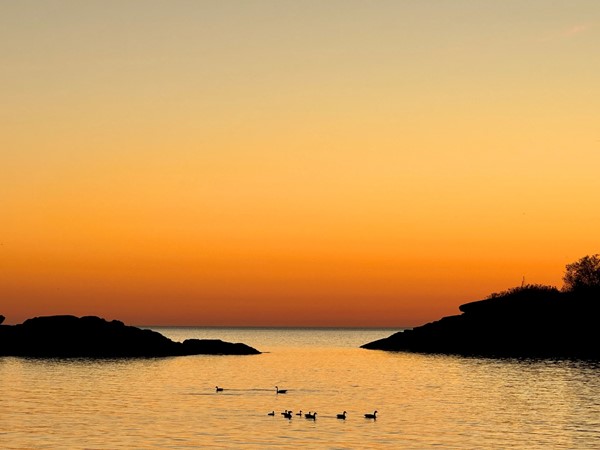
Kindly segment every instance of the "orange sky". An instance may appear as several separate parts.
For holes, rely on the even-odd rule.
[[[527,281],[560,286],[564,265],[598,250],[600,214],[600,83],[600,5],[597,1],[529,2],[464,1],[374,2],[346,1],[235,1],[3,2],[0,6],[0,128],[0,311],[11,324],[42,314],[93,314],[137,324],[332,326],[410,326],[458,312],[457,305]]]

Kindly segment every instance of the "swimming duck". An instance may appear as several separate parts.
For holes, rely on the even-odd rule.
[[[370,419],[376,419],[376,415],[378,411],[375,410],[373,414],[368,414],[370,413],[364,414],[364,416],[365,418]]]

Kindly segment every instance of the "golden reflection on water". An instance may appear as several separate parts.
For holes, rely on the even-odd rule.
[[[89,448],[184,448],[189,447],[244,448],[430,448],[436,445],[445,448],[597,448],[600,440],[599,364],[568,361],[498,360],[366,351],[355,346],[390,333],[378,331],[221,330],[229,339],[247,342],[269,352],[256,356],[201,356],[155,359],[92,361],[88,360],[47,360],[0,358],[0,448],[84,447]],[[174,337],[210,337],[219,330],[160,330]],[[294,416],[290,421],[278,414],[285,410],[318,412],[316,421]],[[365,419],[362,414],[379,410],[377,421]],[[289,390],[287,394],[275,394],[275,385]],[[335,414],[348,411],[347,421],[337,419]],[[216,384],[226,389],[216,394]]]

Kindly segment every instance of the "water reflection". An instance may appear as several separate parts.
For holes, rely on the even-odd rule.
[[[386,330],[320,331],[295,330],[288,336],[285,330],[229,330],[227,339],[246,342],[270,353],[249,357],[194,356],[177,358],[96,361],[83,359],[52,360],[0,358],[0,422],[5,433],[0,435],[0,447],[94,447],[111,448],[216,447],[285,448],[312,447],[339,448],[387,447],[392,448],[430,448],[434,446],[461,448],[595,448],[600,438],[599,364],[579,361],[501,360],[369,351],[356,348],[360,344],[390,333]],[[285,410],[319,412],[315,421],[295,416],[285,420],[279,413]],[[181,337],[210,337],[211,330],[174,330]],[[286,395],[276,395],[274,385],[289,389]],[[364,414],[379,411],[376,421],[364,419]],[[341,411],[347,411],[347,420],[336,419]],[[216,394],[215,385],[225,388]]]

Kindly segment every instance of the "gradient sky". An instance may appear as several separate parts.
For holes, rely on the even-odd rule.
[[[600,3],[596,0],[442,1],[172,1],[45,1],[3,0],[0,5],[0,311],[10,324],[38,314],[92,314],[136,324],[244,325],[412,326],[458,312],[458,305],[525,282],[560,285],[565,264],[600,251]]]

